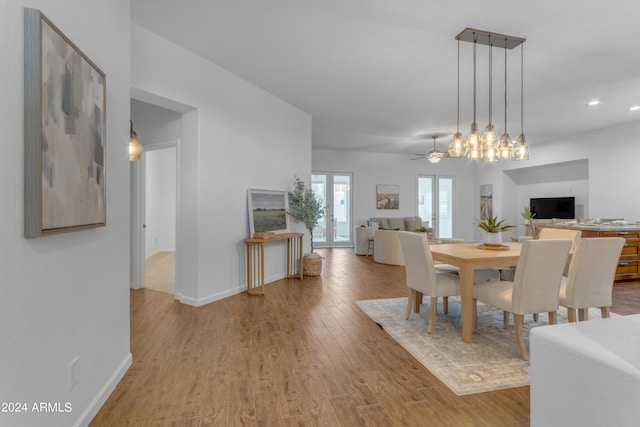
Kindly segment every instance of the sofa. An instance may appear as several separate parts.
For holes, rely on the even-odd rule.
[[[531,427],[539,427],[555,425],[574,426],[639,426],[640,406],[637,399],[640,394],[640,315],[632,315],[590,320],[583,322],[536,327],[530,330],[530,375]]]

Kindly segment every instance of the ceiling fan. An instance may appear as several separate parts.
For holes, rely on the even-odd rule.
[[[437,138],[441,136],[445,136],[444,134],[440,134],[436,133],[437,134],[426,135],[433,138],[433,150],[432,150],[425,154],[419,153],[414,155],[419,156],[411,159],[412,160],[416,160],[426,158],[429,162],[434,164],[439,162],[443,158],[450,158],[450,155],[448,153],[437,150],[436,146],[436,142]]]

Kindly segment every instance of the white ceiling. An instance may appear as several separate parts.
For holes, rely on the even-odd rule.
[[[415,135],[440,131],[451,135],[456,129],[456,104],[457,34],[467,27],[526,38],[524,45],[524,129],[528,142],[533,145],[592,130],[640,120],[640,111],[630,112],[629,107],[640,104],[640,2],[629,0],[590,2],[582,0],[549,0],[529,1],[503,0],[193,0],[132,0],[132,21],[192,51],[313,115],[313,147],[401,153],[425,152],[433,142]],[[520,132],[520,48],[508,51],[508,131],[514,140]],[[460,132],[468,132],[472,118],[472,43],[461,43]],[[501,134],[504,128],[504,50],[495,48],[493,56],[493,124]],[[488,121],[488,47],[478,45],[477,125],[482,129]],[[602,104],[589,108],[586,103],[595,98]],[[438,148],[445,149],[448,138],[443,138]]]

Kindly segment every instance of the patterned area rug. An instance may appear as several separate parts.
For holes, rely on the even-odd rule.
[[[529,362],[521,360],[516,344],[512,316],[509,329],[504,329],[502,311],[478,301],[478,327],[474,333],[470,344],[465,344],[461,337],[460,310],[459,297],[449,297],[449,313],[445,316],[442,311],[441,298],[438,307],[438,312],[432,335],[427,333],[427,325],[429,309],[429,299],[425,298],[419,314],[413,312],[409,321],[404,318],[408,298],[400,298],[356,301],[357,305],[373,320],[457,395],[464,395],[529,385]],[[525,337],[528,346],[528,331],[533,327],[548,324],[547,313],[540,313],[538,322],[533,321],[532,315],[525,316]],[[561,307],[558,313],[558,323],[567,323],[567,310]],[[600,310],[590,309],[589,318],[600,318]]]

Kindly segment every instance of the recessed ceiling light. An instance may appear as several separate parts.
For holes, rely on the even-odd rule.
[[[640,106],[633,106],[628,109],[631,111],[635,111],[640,110]]]
[[[588,104],[590,106],[594,106],[600,104],[600,101],[596,100],[591,100],[593,101],[589,101]]]

